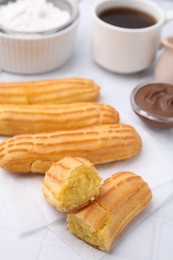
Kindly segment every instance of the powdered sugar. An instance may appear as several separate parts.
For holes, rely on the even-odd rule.
[[[6,5],[1,6],[0,11],[0,27],[6,30],[14,31],[19,32],[38,32],[45,31],[57,28],[69,21],[70,15],[68,11],[62,10],[54,5],[54,4],[45,0],[18,0],[15,2],[10,2]]]

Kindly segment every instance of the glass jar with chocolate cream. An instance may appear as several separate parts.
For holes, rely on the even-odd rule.
[[[142,120],[151,125],[157,127],[173,127],[173,85],[171,84],[160,82],[150,82],[143,84],[136,87],[133,91],[131,95],[131,104],[134,111]]]

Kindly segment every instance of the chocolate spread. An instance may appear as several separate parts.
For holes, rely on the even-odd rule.
[[[139,108],[143,110],[153,114],[154,115],[168,117],[173,117],[173,85],[169,84],[161,83],[150,83],[146,85],[145,85],[137,90],[134,97],[135,101]]]

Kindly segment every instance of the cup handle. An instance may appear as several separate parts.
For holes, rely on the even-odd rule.
[[[173,10],[169,10],[171,11],[167,11],[165,17],[166,17],[165,21],[168,22],[172,20],[173,20]]]

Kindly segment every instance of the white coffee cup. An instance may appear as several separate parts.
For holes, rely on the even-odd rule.
[[[111,71],[119,73],[133,73],[141,71],[149,67],[155,59],[157,51],[160,45],[160,39],[161,31],[162,27],[168,20],[173,19],[173,12],[170,11],[166,14],[159,5],[151,1],[147,0],[101,0],[94,5],[92,16],[92,53],[94,61],[103,67]],[[117,7],[125,7],[138,10],[146,13],[150,15],[155,18],[156,22],[154,25],[148,27],[136,29],[132,29],[115,26],[105,22],[99,18],[100,13],[106,10]]]

